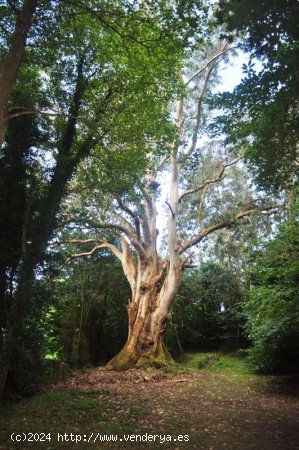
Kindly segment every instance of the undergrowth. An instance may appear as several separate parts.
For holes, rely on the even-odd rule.
[[[188,368],[202,370],[216,373],[233,375],[241,377],[246,377],[253,374],[246,359],[242,356],[238,356],[234,354],[230,354],[212,353],[187,353],[184,358],[183,365]]]

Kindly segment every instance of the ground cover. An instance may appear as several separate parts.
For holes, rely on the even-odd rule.
[[[45,388],[38,395],[16,402],[4,402],[1,407],[0,422],[0,450],[31,449],[39,450],[76,449],[171,449],[193,449],[288,450],[299,449],[299,398],[296,391],[298,386],[295,377],[266,377],[252,374],[243,359],[226,355],[206,354],[187,355],[181,369],[170,372],[132,370],[125,372],[114,372],[99,368],[75,373],[65,381]],[[15,440],[21,436],[22,442],[13,442],[10,437],[12,433]],[[105,437],[118,440],[104,442]]]

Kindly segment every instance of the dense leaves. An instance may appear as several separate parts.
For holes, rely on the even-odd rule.
[[[298,88],[299,84],[298,49],[298,32],[299,6],[296,0],[279,1],[271,2],[233,0],[219,2],[218,19],[226,24],[229,31],[235,30],[244,32],[245,40],[243,47],[250,55],[249,63],[244,66],[244,77],[241,83],[232,94],[227,93],[219,100],[219,105],[228,109],[228,115],[219,119],[222,129],[227,135],[227,142],[231,143],[243,150],[248,160],[255,169],[258,182],[268,188],[288,187],[292,183],[294,176],[298,175],[297,158],[298,126]]]
[[[74,367],[106,362],[124,345],[127,335],[127,324],[126,309],[129,296],[129,289],[121,268],[114,258],[107,254],[92,260],[74,261],[61,271],[60,276],[53,280],[52,290],[52,301],[45,316],[44,325],[46,329],[46,350],[48,358],[59,358]]]
[[[298,293],[299,271],[299,240],[298,209],[297,205],[297,220],[282,226],[276,237],[265,246],[264,250],[257,254],[254,268],[252,272],[252,287],[249,294],[249,300],[245,303],[244,308],[247,319],[247,329],[254,346],[251,353],[253,362],[256,368],[265,372],[278,371],[297,371],[299,354],[299,300]]]
[[[199,269],[185,275],[181,288],[172,308],[172,320],[166,337],[166,341],[174,351],[187,350],[197,350],[224,349],[229,350],[238,348],[244,341],[241,335],[241,326],[244,321],[241,312],[240,303],[242,299],[242,293],[236,276],[233,271],[213,262],[202,263]]]

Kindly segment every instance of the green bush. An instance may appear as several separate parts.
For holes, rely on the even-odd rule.
[[[203,369],[214,364],[215,362],[219,361],[219,357],[216,354],[212,353],[213,354],[208,354],[204,355],[202,359],[198,361],[197,366],[198,369]]]
[[[250,358],[252,366],[258,371],[266,373],[287,373],[299,371],[299,293],[298,289],[299,275],[299,229],[298,222],[294,221],[282,227],[278,235],[265,247],[264,251],[256,256],[256,266],[252,274],[252,282],[254,287],[249,294],[249,299],[244,308],[247,319],[247,332],[254,346],[250,351]]]

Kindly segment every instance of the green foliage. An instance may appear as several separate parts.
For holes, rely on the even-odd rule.
[[[208,371],[214,373],[218,373],[225,374],[242,379],[243,378],[247,378],[250,374],[250,369],[246,359],[233,354],[211,353],[186,353],[184,363],[188,367],[194,369],[198,369]]]
[[[35,388],[31,385],[41,381],[43,371],[46,369],[45,364],[45,357],[47,350],[47,346],[45,340],[45,336],[49,331],[51,324],[44,320],[45,315],[48,309],[49,302],[53,299],[53,292],[48,280],[43,279],[35,282],[34,290],[31,299],[30,305],[27,305],[28,311],[30,308],[30,314],[25,314],[23,326],[19,333],[17,341],[17,347],[15,352],[9,377],[9,388],[16,392],[21,392],[28,395]],[[41,276],[42,270],[40,266],[39,270]]]
[[[49,308],[44,320],[48,328],[46,335],[46,350],[49,356],[55,354],[72,366],[80,366],[103,363],[116,354],[125,343],[127,335],[127,313],[126,308],[130,291],[118,262],[108,254],[91,260],[74,261],[68,268],[63,270],[59,277],[55,280],[52,289],[54,296],[52,304]]]
[[[254,347],[251,352],[252,362],[256,369],[265,372],[279,372],[298,371],[299,349],[299,299],[298,292],[299,270],[299,230],[298,221],[283,225],[276,237],[265,246],[264,250],[256,255],[255,266],[252,271],[252,288],[249,294],[249,299],[244,305],[244,309],[247,319],[247,330]]]
[[[3,213],[0,220],[0,298],[1,304],[0,327],[0,350],[6,378],[6,369],[14,365],[20,374],[25,363],[20,353],[14,351],[20,340],[26,348],[26,359],[30,360],[29,341],[39,354],[45,354],[39,330],[47,328],[41,317],[45,305],[36,299],[34,289],[47,291],[40,264],[45,260],[45,249],[55,230],[60,204],[68,184],[80,163],[91,154],[101,162],[98,173],[105,193],[115,191],[122,193],[126,184],[131,180],[130,171],[137,169],[135,180],[140,174],[139,167],[146,168],[149,141],[159,148],[172,130],[167,106],[178,90],[176,67],[180,65],[187,46],[195,43],[194,33],[207,28],[206,8],[194,1],[173,3],[168,1],[135,2],[79,0],[69,1],[44,0],[39,2],[36,16],[29,30],[21,67],[15,80],[8,104],[9,121],[7,135],[0,157],[0,208]],[[0,47],[0,64],[4,61],[10,46],[17,11],[22,5],[21,1],[1,2],[0,9],[1,30]],[[73,315],[66,315],[66,321],[80,329],[82,339],[68,347],[77,348],[73,360],[76,365],[84,353],[88,361],[97,359],[89,354],[87,337],[83,337],[75,311],[80,309],[85,319],[88,314],[72,290],[71,302]],[[52,296],[48,296],[48,325],[54,329],[54,312],[60,302]],[[93,303],[94,297],[88,292],[88,305],[93,308],[95,321],[105,315],[99,306]],[[122,315],[117,306],[106,321],[115,333],[115,324]],[[49,353],[59,354],[61,348],[52,336],[51,345],[57,348]],[[124,335],[120,334],[119,340],[111,338],[113,333],[107,333],[117,348]],[[83,284],[86,292],[86,279]]]
[[[172,322],[167,329],[166,340],[168,346],[173,350],[178,351],[178,339],[184,350],[210,349],[227,348],[237,348],[240,344],[240,325],[243,321],[239,304],[242,298],[239,285],[235,274],[230,270],[212,262],[202,263],[198,271],[194,271],[186,274],[183,280],[182,286],[172,308]]]
[[[232,94],[227,93],[220,99],[219,106],[227,109],[227,115],[219,118],[219,123],[223,126],[222,130],[227,134],[227,142],[232,144],[238,148],[245,149],[245,156],[255,170],[257,182],[264,187],[277,189],[282,186],[288,186],[294,175],[298,175],[296,159],[296,147],[298,140],[298,86],[299,82],[298,55],[298,28],[299,6],[296,0],[268,2],[236,0],[224,1],[219,2],[218,18],[221,23],[225,22],[229,31],[235,30],[244,32],[245,38],[243,48],[250,53],[250,62],[243,67],[245,76],[240,84]],[[260,71],[255,69],[255,57],[260,60],[262,67]]]

